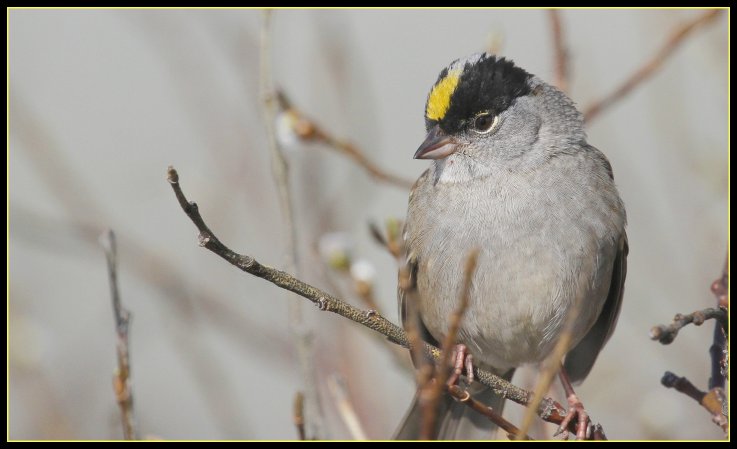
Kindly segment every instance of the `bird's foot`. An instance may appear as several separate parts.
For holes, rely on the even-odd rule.
[[[449,386],[457,384],[465,368],[467,378],[469,383],[472,383],[474,379],[473,368],[473,358],[464,344],[456,344],[453,350],[453,369],[448,379],[447,383]]]
[[[575,393],[573,393],[568,395],[567,399],[569,407],[567,414],[561,423],[555,435],[563,435],[563,439],[568,439],[568,426],[575,418],[576,426],[576,436],[577,440],[586,440],[590,438],[590,428],[592,427],[589,416],[580,400]]]

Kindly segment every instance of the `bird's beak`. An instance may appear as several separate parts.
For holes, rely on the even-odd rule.
[[[457,151],[458,145],[457,141],[451,137],[447,135],[440,129],[439,125],[435,125],[430,131],[424,141],[417,150],[413,157],[416,159],[442,159],[447,157]]]

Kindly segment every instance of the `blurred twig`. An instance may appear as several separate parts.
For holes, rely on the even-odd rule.
[[[204,247],[243,271],[268,281],[279,287],[293,292],[309,300],[321,310],[334,313],[383,334],[393,342],[410,349],[410,342],[406,334],[402,329],[379,314],[361,310],[343,301],[280,270],[261,264],[252,257],[236,253],[222,243],[209,228],[201,216],[196,203],[188,201],[180,187],[178,174],[173,167],[168,167],[167,178],[180,206],[199,231],[198,240],[200,246]],[[474,367],[474,377],[481,383],[489,387],[497,394],[505,398],[523,405],[529,405],[532,393],[516,386],[488,371]],[[562,423],[567,411],[562,405],[550,398],[542,398],[536,408],[537,414],[546,421],[558,424]],[[421,346],[423,354],[435,360],[440,360],[441,350],[424,342]]]
[[[294,424],[297,430],[299,440],[306,440],[306,437],[304,421],[304,396],[302,392],[296,392],[293,405],[293,418]]]
[[[104,250],[106,257],[117,339],[116,343],[117,361],[118,365],[113,378],[113,387],[121,413],[123,432],[125,440],[136,440],[135,423],[133,404],[133,397],[130,379],[129,334],[130,312],[122,306],[117,279],[117,252],[115,235],[111,229],[100,235],[100,243]]]
[[[400,235],[400,231],[403,227],[403,223],[399,220],[391,218],[386,221],[386,235],[381,231],[376,223],[372,222],[369,223],[369,230],[372,236],[377,243],[385,248],[400,264],[403,263],[402,257],[404,257],[403,250],[403,241]]]
[[[722,329],[726,330],[727,326],[727,317],[726,310],[714,308],[707,308],[702,310],[697,311],[684,315],[679,313],[675,315],[673,322],[669,325],[658,325],[652,328],[650,332],[650,338],[664,344],[669,344],[673,342],[681,329],[687,325],[692,323],[697,326],[702,325],[706,320],[713,319],[717,320],[718,324]]]
[[[567,93],[569,88],[569,56],[565,41],[561,19],[559,10],[555,9],[549,9],[548,14],[551,26],[555,63],[554,62],[555,76],[554,85],[562,91]]]
[[[338,138],[320,126],[291,103],[283,92],[278,92],[279,105],[285,115],[285,119],[289,121],[292,130],[298,138],[305,142],[316,142],[324,145],[333,150],[346,156],[367,172],[375,180],[402,188],[408,189],[413,185],[413,181],[388,173],[372,162],[361,149],[349,142]]]
[[[21,142],[24,154],[32,164],[38,180],[52,196],[53,201],[62,208],[64,219],[36,213],[24,209],[15,202],[11,202],[10,232],[26,239],[43,251],[62,250],[65,258],[79,249],[78,240],[88,250],[95,253],[99,251],[99,235],[105,228],[97,223],[108,223],[112,221],[106,210],[107,203],[98,202],[92,194],[95,190],[86,180],[86,174],[70,163],[63,150],[64,146],[38,112],[32,109],[19,92],[14,92],[10,99],[10,108],[13,112],[12,131],[15,139]],[[259,323],[241,309],[233,306],[210,287],[195,282],[167,257],[158,253],[154,246],[137,238],[126,239],[124,234],[117,234],[121,247],[120,258],[136,262],[126,265],[126,270],[162,295],[173,309],[186,317],[186,333],[197,340],[197,328],[191,325],[203,316],[216,322],[212,329],[221,332],[241,347],[246,347],[249,354],[255,351],[285,365],[283,357],[288,343],[282,334]],[[235,428],[231,420],[239,411],[227,381],[210,382],[195,371],[197,386],[204,392],[203,397],[219,425],[227,426],[229,433],[244,432],[245,425],[241,420]],[[203,362],[204,357],[212,359],[212,354],[208,352],[194,353],[191,347],[175,337],[173,346],[192,367],[205,367],[216,376],[217,365]],[[220,379],[227,377],[219,374]]]
[[[727,403],[723,388],[714,388],[707,393],[698,389],[696,386],[685,377],[680,377],[670,371],[666,371],[661,380],[661,384],[667,388],[672,388],[681,393],[693,399],[703,406],[712,416],[712,421],[716,424],[721,427],[724,432],[728,432],[729,426],[728,419],[724,412],[724,404]]]
[[[274,179],[277,187],[282,215],[287,232],[285,258],[287,271],[295,273],[299,276],[300,270],[298,250],[297,228],[295,224],[293,203],[290,188],[288,162],[277,140],[275,126],[279,104],[273,82],[271,67],[271,28],[272,10],[264,10],[262,23],[260,45],[260,90],[269,150],[271,154],[271,165]],[[302,317],[301,302],[289,302],[288,309],[290,331],[293,337],[299,365],[305,385],[305,398],[307,413],[307,424],[313,438],[320,438],[324,435],[323,416],[316,376],[316,370],[311,342],[311,332],[307,329]]]
[[[364,430],[356,413],[355,408],[346,390],[344,378],[334,373],[327,378],[327,384],[328,390],[337,406],[337,409],[341,418],[346,426],[353,439],[362,441],[368,439]]]
[[[716,17],[723,12],[719,9],[713,9],[705,12],[691,20],[676,27],[671,33],[665,43],[654,56],[643,64],[618,87],[608,94],[590,104],[584,111],[584,121],[590,122],[607,108],[620,100],[645,81],[657,71],[680,44],[694,31],[700,27],[713,22]]]
[[[474,249],[468,256],[464,272],[464,280],[458,306],[449,319],[448,329],[441,347],[442,351],[435,379],[431,379],[425,384],[420,386],[420,403],[422,407],[422,424],[420,436],[424,440],[430,440],[435,438],[437,410],[442,393],[451,374],[451,357],[454,351],[452,349],[455,344],[460,325],[468,305],[470,294],[472,277],[476,268],[479,253],[478,249]],[[457,380],[462,371],[462,366],[454,368],[453,378]],[[472,370],[468,375],[471,382],[473,377]]]
[[[317,266],[321,272],[323,278],[327,283],[328,287],[339,295],[345,297],[343,290],[332,278],[323,268],[328,266],[339,273],[351,283],[354,291],[358,297],[368,309],[368,313],[377,313],[381,315],[385,315],[378,303],[375,296],[374,290],[373,279],[361,277],[355,268],[364,261],[354,261],[352,258],[348,257],[342,262]],[[380,334],[372,333],[370,334],[377,338],[380,342],[390,353],[397,366],[410,373],[414,373],[414,369],[406,353],[398,346],[390,342]],[[345,261],[345,266],[342,265]]]
[[[271,164],[273,177],[277,187],[281,210],[285,226],[287,230],[287,237],[285,241],[287,249],[285,256],[287,270],[298,273],[298,254],[296,228],[294,218],[292,198],[290,193],[289,170],[288,162],[276,138],[275,125],[278,106],[277,95],[273,86],[271,67],[271,48],[270,44],[271,24],[271,17],[272,11],[266,9],[263,13],[260,47],[260,87],[263,113],[266,130],[269,151],[271,155]]]
[[[651,330],[651,338],[667,345],[672,342],[681,328],[690,323],[701,325],[706,319],[715,319],[716,323],[713,342],[709,349],[711,360],[711,376],[709,380],[709,392],[703,392],[685,377],[680,377],[667,370],[660,382],[667,388],[672,388],[692,398],[701,404],[712,416],[712,421],[716,424],[727,434],[729,430],[728,409],[728,403],[725,392],[728,365],[727,358],[728,314],[729,254],[727,254],[721,276],[711,284],[711,290],[717,300],[718,308],[709,308],[686,315],[677,314],[670,326],[658,325]]]

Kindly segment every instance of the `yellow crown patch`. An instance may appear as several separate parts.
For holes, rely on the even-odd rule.
[[[431,120],[440,121],[445,115],[450,105],[450,100],[452,95],[458,84],[460,76],[460,70],[452,70],[445,77],[435,84],[429,96],[426,111],[426,117]]]

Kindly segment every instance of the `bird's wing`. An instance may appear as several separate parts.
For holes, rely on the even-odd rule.
[[[420,301],[417,285],[417,275],[419,266],[419,262],[415,253],[411,247],[410,240],[406,238],[410,230],[407,228],[412,225],[410,217],[413,215],[408,212],[408,221],[404,223],[405,228],[403,234],[406,257],[406,267],[409,278],[404,290],[402,287],[402,279],[399,279],[398,286],[398,302],[400,322],[406,331],[411,325],[411,319],[416,316],[416,324],[421,338],[426,342],[433,345],[438,346],[438,343],[432,336],[425,325],[419,313],[419,305],[416,301]],[[409,211],[411,211],[416,204],[417,198],[415,192],[422,187],[423,183],[427,182],[431,173],[431,169],[429,168],[422,173],[413,186],[410,192],[409,201]]]
[[[625,232],[620,242],[620,246],[614,263],[609,291],[606,301],[600,314],[594,325],[584,337],[567,355],[564,366],[572,382],[582,381],[589,373],[599,353],[614,331],[621,307],[627,268],[628,242]]]
[[[412,300],[419,300],[417,288],[417,272],[418,264],[416,259],[411,258],[407,260],[407,267],[409,274],[409,281],[406,290],[401,287],[401,280],[398,284],[398,297],[399,315],[402,326],[407,331],[411,325],[410,321],[415,313],[417,329],[422,340],[434,346],[439,346],[439,343],[434,339],[425,325],[422,319],[418,309],[412,309],[419,306],[411,303]]]

